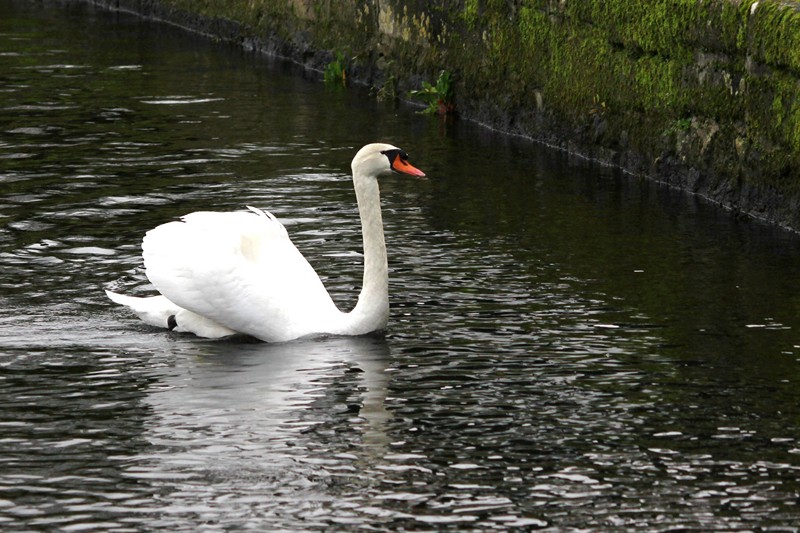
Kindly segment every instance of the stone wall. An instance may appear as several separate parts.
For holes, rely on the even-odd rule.
[[[505,132],[527,136],[693,192],[743,213],[800,231],[800,2],[781,0],[225,0],[93,0],[107,7],[132,11],[180,25],[320,69],[338,53],[343,53],[350,80],[374,86],[382,94],[404,96],[445,69],[453,75],[456,107],[460,115]]]

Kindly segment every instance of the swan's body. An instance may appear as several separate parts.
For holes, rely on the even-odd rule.
[[[370,144],[359,150],[352,162],[353,179],[361,221],[364,249],[364,273],[362,290],[355,308],[349,313],[342,312],[336,306],[313,268],[292,243],[283,225],[271,214],[254,208],[238,212],[196,212],[157,227],[146,234],[142,246],[147,276],[159,292],[159,296],[142,298],[126,296],[106,291],[110,299],[131,309],[146,323],[179,331],[191,332],[201,337],[216,338],[239,333],[247,334],[269,342],[279,342],[316,334],[360,335],[385,328],[389,315],[387,259],[377,178],[392,171],[418,176],[425,175],[409,164],[405,152],[388,144]]]

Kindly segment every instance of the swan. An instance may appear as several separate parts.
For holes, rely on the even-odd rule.
[[[132,297],[106,290],[107,296],[114,302],[130,309],[145,323],[207,338],[218,338],[241,333],[269,342],[282,342],[314,335],[361,335],[385,328],[389,315],[387,258],[382,221],[378,177],[394,172],[421,177],[426,175],[409,163],[407,153],[391,144],[373,143],[365,146],[357,152],[351,164],[354,186],[362,228],[364,259],[363,286],[355,307],[349,312],[339,311],[313,268],[291,241],[284,227],[271,213],[252,207],[236,212],[195,212],[146,232],[142,245],[146,275],[160,295],[148,297]]]

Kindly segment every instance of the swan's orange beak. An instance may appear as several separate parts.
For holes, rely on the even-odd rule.
[[[398,153],[393,160],[391,165],[392,169],[400,173],[406,174],[419,177],[424,177],[425,173],[413,166]]]

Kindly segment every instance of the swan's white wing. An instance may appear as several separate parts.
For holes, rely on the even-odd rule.
[[[340,313],[331,299],[315,271],[290,240],[284,227],[268,213],[250,207],[250,211],[221,213],[211,212],[197,212],[184,216],[182,220],[161,225],[147,233],[143,242],[143,253],[147,276],[163,296],[179,306],[210,319],[228,328],[269,341],[282,341],[317,332]]]

